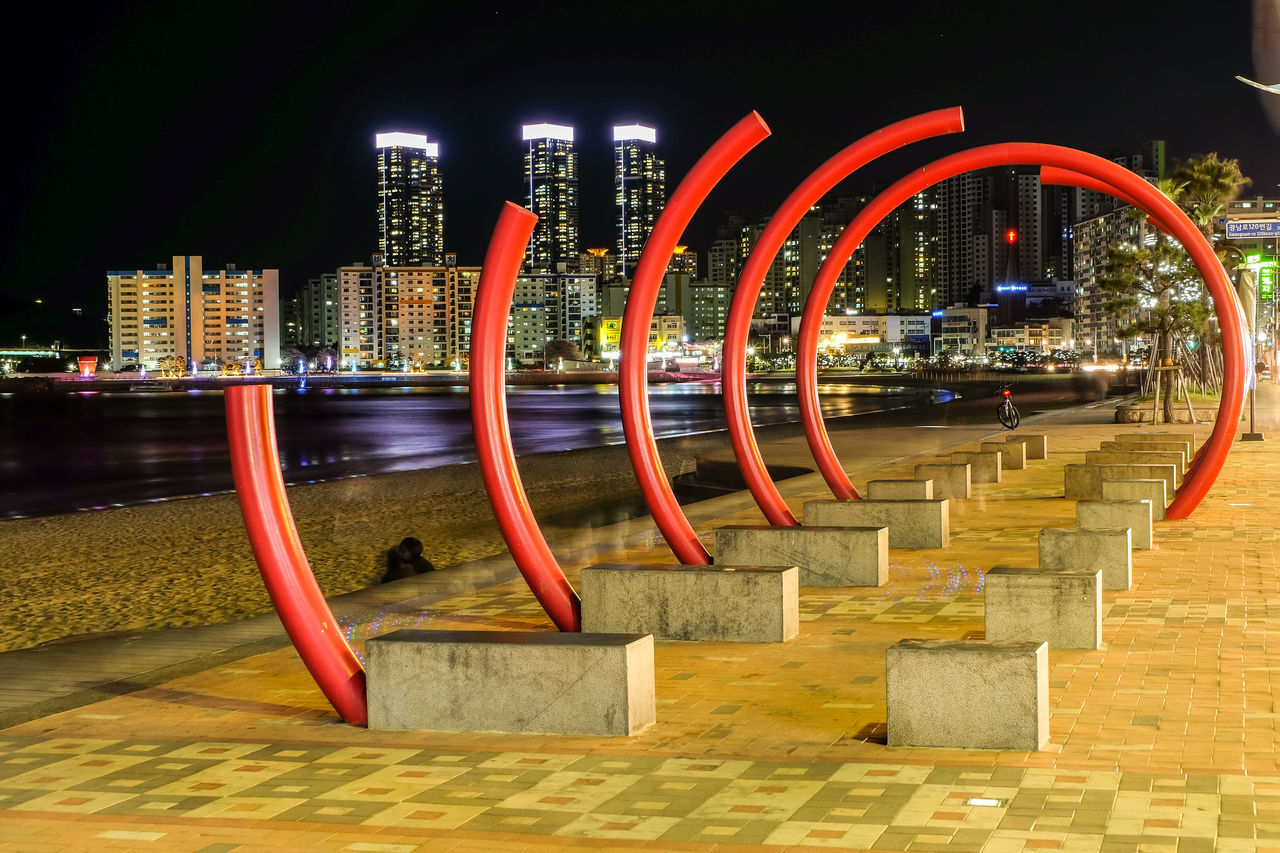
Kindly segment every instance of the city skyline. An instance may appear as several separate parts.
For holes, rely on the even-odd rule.
[[[1217,37],[1189,62],[1178,41],[1200,45],[1195,6],[1171,3],[1160,14],[1087,3],[1068,9],[997,3],[977,21],[962,8],[906,3],[892,9],[808,11],[790,27],[748,21],[709,9],[687,10],[678,18],[680,39],[654,19],[622,31],[612,13],[565,7],[542,10],[434,11],[431,23],[445,33],[427,76],[410,74],[412,59],[395,52],[414,27],[385,28],[426,12],[395,3],[350,20],[322,7],[312,12],[230,6],[215,15],[145,4],[129,12],[98,9],[59,28],[71,60],[45,72],[14,96],[31,132],[16,141],[13,195],[0,230],[0,338],[38,337],[78,306],[90,326],[106,303],[101,276],[108,269],[152,266],[176,252],[199,252],[216,264],[280,268],[283,290],[377,251],[369,210],[370,140],[382,128],[424,133],[439,145],[447,220],[444,250],[477,265],[502,202],[522,202],[520,125],[558,121],[578,129],[583,247],[615,245],[612,126],[632,122],[659,128],[670,193],[702,152],[739,117],[756,108],[775,131],[716,189],[682,241],[703,252],[724,209],[766,216],[817,163],[860,135],[917,112],[957,104],[965,108],[969,132],[892,156],[862,179],[886,180],[959,148],[1012,138],[1063,144],[1103,154],[1130,150],[1150,138],[1167,139],[1173,159],[1211,150],[1238,159],[1255,182],[1247,194],[1273,196],[1280,177],[1276,140],[1257,92],[1233,79],[1252,70],[1248,3],[1214,12]],[[563,51],[539,64],[524,46],[550,43],[572,31]],[[34,59],[34,47],[23,46],[4,59],[15,76]],[[160,37],[176,26],[192,37],[180,47]],[[815,20],[837,41],[812,42]],[[68,232],[67,202],[83,205]],[[129,52],[147,46],[146,62]]]

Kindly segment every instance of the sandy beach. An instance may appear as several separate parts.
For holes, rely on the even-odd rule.
[[[226,494],[97,511],[6,521],[0,527],[0,652],[81,635],[208,624],[241,619],[271,609],[249,545],[236,496]],[[440,569],[506,550],[476,465],[464,465],[380,475],[289,487],[288,496],[303,545],[323,593],[332,596],[374,584],[383,573],[385,551],[407,535],[423,540],[426,556]],[[642,500],[623,447],[530,456],[520,460],[521,475],[530,504],[550,541],[572,529],[574,518],[606,505]],[[661,450],[670,475],[692,469],[695,454],[728,446],[722,433],[663,441]]]
[[[236,620],[268,611],[271,607],[249,546],[235,495],[227,494],[81,513],[14,520],[0,523],[0,652],[85,635],[211,624]],[[385,551],[408,535],[423,540],[427,557],[440,569],[506,550],[475,464],[362,477],[290,487],[288,495],[303,546],[322,591],[331,596],[366,587],[382,576]],[[602,507],[642,501],[624,446],[613,447],[534,455],[519,459],[521,477],[530,504],[551,546],[568,541]],[[827,427],[835,431],[914,421],[939,423],[990,420],[991,381],[983,381],[964,402],[833,420]],[[668,476],[692,472],[699,454],[732,463],[727,433],[717,431],[658,442]],[[1077,383],[1056,383],[1039,393],[1043,406],[1071,405],[1092,394]],[[792,424],[757,429],[757,440],[801,447],[801,426]],[[804,450],[792,452],[793,463],[813,466]],[[1030,405],[1035,398],[1025,393],[1019,400]]]

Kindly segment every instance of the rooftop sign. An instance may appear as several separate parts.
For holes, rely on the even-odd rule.
[[[640,140],[652,143],[656,143],[656,129],[642,125],[634,124],[635,125],[614,126],[614,141]]]
[[[525,141],[536,139],[554,139],[571,142],[574,140],[574,127],[545,123],[537,124],[523,125],[523,137]]]

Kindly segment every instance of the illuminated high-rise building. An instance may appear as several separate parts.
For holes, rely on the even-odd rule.
[[[617,209],[619,274],[625,277],[632,277],[645,243],[665,205],[665,169],[663,160],[656,155],[656,129],[637,124],[614,127],[615,163],[615,202]]]
[[[525,161],[525,180],[529,209],[538,217],[526,256],[526,270],[532,272],[577,272],[580,261],[578,186],[578,161],[574,146],[574,129],[568,126],[542,123],[523,126],[523,138],[527,145]]]
[[[379,252],[387,265],[440,265],[443,261],[443,205],[437,143],[428,142],[425,135],[400,132],[388,132],[376,134],[378,185]]]

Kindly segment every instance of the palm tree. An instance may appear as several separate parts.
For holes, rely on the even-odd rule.
[[[1181,185],[1181,192],[1172,197],[1187,213],[1212,243],[1216,232],[1216,224],[1225,212],[1227,204],[1238,197],[1240,193],[1252,180],[1243,175],[1237,159],[1222,160],[1216,152],[1205,155],[1196,154],[1184,161],[1177,162],[1169,176],[1172,181]]]
[[[1244,258],[1237,247],[1220,238],[1218,224],[1225,213],[1227,204],[1236,198],[1251,180],[1243,175],[1237,159],[1221,159],[1215,151],[1205,155],[1197,154],[1175,164],[1169,177],[1182,188],[1173,198],[1205,235],[1229,275]],[[1221,346],[1216,337],[1216,329],[1207,328],[1206,332],[1213,340],[1205,339],[1199,355],[1198,371],[1204,383],[1216,386],[1221,372]],[[1200,301],[1207,316],[1209,312],[1209,297],[1207,288],[1202,288]]]

